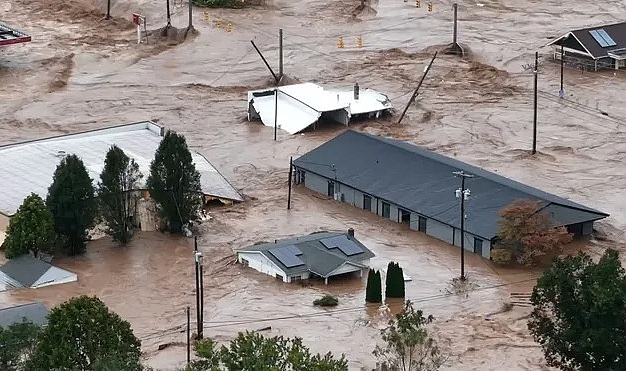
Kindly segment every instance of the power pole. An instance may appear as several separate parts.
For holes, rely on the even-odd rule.
[[[278,98],[279,90],[277,87],[275,90],[275,111],[274,130],[274,141],[278,140],[277,139],[277,116]]]
[[[430,70],[438,53],[438,51],[436,51],[427,67],[426,67],[418,85],[415,90],[404,109],[397,123],[399,124],[402,120],[411,104],[417,96],[418,94],[419,89],[421,86],[426,76]]]
[[[193,4],[193,0],[189,0],[189,14],[188,27],[191,28],[193,23],[192,20]]]
[[[199,278],[200,284],[200,321],[199,336],[198,336],[201,341],[203,338],[204,310],[204,306],[203,283],[203,256],[201,252],[198,252],[199,256],[199,272],[200,280]]]
[[[293,165],[292,156],[290,156],[289,174],[288,193],[288,204],[287,209],[290,210],[291,202],[292,179],[293,177]]]
[[[460,220],[460,228],[461,236],[460,234],[461,262],[461,275],[460,277],[463,282],[466,278],[465,274],[464,261],[464,242],[465,220],[465,201],[469,198],[470,194],[470,190],[465,188],[465,178],[473,178],[473,175],[466,173],[462,171],[457,171],[453,173],[456,176],[461,177],[461,188],[456,190],[455,193],[456,197],[460,199],[460,207],[461,211]]]
[[[107,13],[105,17],[106,20],[110,19],[110,14],[111,0],[107,0]]]
[[[186,309],[187,319],[187,340],[186,344],[187,346],[187,365],[189,365],[190,361],[190,308],[188,305]]]
[[[534,77],[534,108],[533,131],[533,137],[532,154],[536,154],[537,129],[537,107],[538,75],[538,52],[535,53]]]
[[[459,4],[455,3],[453,5],[453,43],[452,47],[454,48],[458,45],[457,42],[457,13],[458,5]]]
[[[283,29],[279,29],[279,79],[282,79],[283,75]]]
[[[166,0],[167,12],[167,26],[168,28],[171,27],[171,22],[170,5],[169,0]]]
[[[195,241],[196,241],[194,253],[195,262],[196,286],[196,319],[197,323],[198,339],[200,339],[201,325],[201,321],[200,310],[201,306],[200,301],[200,288],[199,255],[200,254],[197,250],[197,237]]]
[[[559,94],[560,98],[564,98],[564,89],[563,82],[564,76],[563,78],[564,68],[564,44],[563,46],[564,41],[562,41],[560,55],[561,53],[560,68],[560,89]]]

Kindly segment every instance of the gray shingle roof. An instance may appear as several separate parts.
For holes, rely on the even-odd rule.
[[[0,271],[19,283],[25,287],[30,287],[45,273],[53,266],[29,255],[23,255],[13,259],[10,259],[7,263],[0,267]]]
[[[2,309],[0,309],[0,327],[5,328],[15,323],[20,323],[25,320],[38,325],[45,325],[47,321],[48,310],[44,304],[40,302],[33,302],[35,303],[24,304]]]
[[[472,195],[466,205],[466,231],[486,239],[496,237],[500,210],[517,199],[539,200],[553,218],[555,224],[565,225],[606,218],[607,214],[523,184],[474,166],[436,153],[409,143],[349,130],[295,160],[295,166],[330,179],[336,178],[338,182],[454,227],[460,228],[460,214],[455,190],[460,188],[460,180],[453,175],[454,171],[462,170],[476,176],[466,181],[466,188],[470,189]]]
[[[283,270],[286,274],[290,276],[310,271],[322,277],[325,277],[345,263],[360,264],[361,261],[372,258],[376,255],[355,238],[346,233],[338,232],[320,232],[304,236],[278,240],[274,243],[263,243],[236,250],[239,252],[260,252]],[[306,264],[292,268],[288,268],[272,255],[269,250],[279,247],[291,246],[293,245],[297,246],[303,254],[299,257]],[[348,256],[344,254],[338,249],[328,250],[320,241],[321,239],[344,235],[362,249],[364,252],[356,255]]]

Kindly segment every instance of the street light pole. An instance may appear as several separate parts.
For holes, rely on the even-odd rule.
[[[465,178],[472,178],[473,176],[462,171],[458,171],[453,173],[457,176],[461,177],[461,188],[456,190],[455,193],[456,197],[460,199],[460,207],[461,211],[460,218],[460,237],[461,259],[461,275],[460,277],[463,282],[466,278],[465,274],[464,261],[464,250],[465,252],[464,243],[465,217],[465,202],[469,197],[471,193],[470,190],[465,188]]]

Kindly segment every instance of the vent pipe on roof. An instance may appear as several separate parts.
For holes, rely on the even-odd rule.
[[[357,83],[355,83],[354,88],[354,99],[355,101],[359,100],[359,95],[360,91],[359,84]]]
[[[58,152],[57,150],[56,157],[64,157],[66,156],[66,152],[62,150],[59,150]]]
[[[352,237],[356,236],[355,235],[354,230],[353,228],[349,228],[348,231],[348,235]]]

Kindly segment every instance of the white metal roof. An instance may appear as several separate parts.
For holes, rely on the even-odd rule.
[[[13,215],[17,210],[25,197],[33,191],[43,197],[47,195],[48,188],[52,181],[53,174],[63,154],[75,154],[82,159],[95,185],[103,168],[106,154],[112,145],[116,145],[137,162],[145,181],[149,173],[149,167],[162,138],[163,128],[151,121],[142,122],[75,134],[9,145],[0,146],[0,183],[2,187],[0,194],[0,214]],[[242,197],[224,177],[210,164],[206,158],[198,153],[192,153],[193,160],[201,176],[201,184],[204,194],[231,200],[242,201]]]
[[[272,127],[275,125],[275,112],[278,110],[277,127],[291,134],[300,132],[318,120],[323,112],[328,112],[340,110],[346,110],[349,116],[359,114],[386,110],[393,108],[387,96],[371,89],[364,89],[359,91],[359,100],[354,100],[354,90],[327,90],[320,86],[312,83],[297,84],[248,92],[248,104],[252,103],[255,109],[259,114],[264,125]],[[273,94],[258,96],[252,95],[255,93],[274,92],[277,88],[279,92],[277,105]]]

